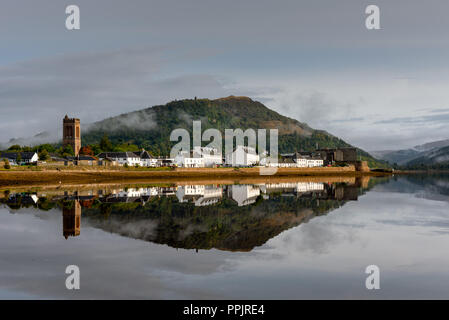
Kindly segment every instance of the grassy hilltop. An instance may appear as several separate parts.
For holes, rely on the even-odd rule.
[[[185,128],[192,134],[192,120],[202,120],[202,131],[212,127],[221,131],[224,138],[224,129],[272,129],[277,128],[279,132],[279,153],[314,150],[317,144],[320,148],[331,147],[347,147],[351,145],[323,130],[316,130],[294,119],[286,117],[247,97],[231,97],[212,100],[206,99],[188,99],[170,102],[165,105],[159,105],[109,118],[91,125],[89,130],[83,133],[83,144],[98,144],[102,137],[106,134],[114,145],[130,144],[145,148],[155,155],[168,155],[175,142],[169,142],[170,133],[177,128]],[[367,160],[372,168],[386,165],[359,148],[359,153],[363,160]]]

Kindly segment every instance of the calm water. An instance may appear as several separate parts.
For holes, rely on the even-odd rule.
[[[449,298],[449,176],[414,176],[352,181],[347,183],[299,182],[246,185],[192,185],[188,186],[160,185],[97,190],[47,190],[19,193],[12,190],[0,194],[0,298],[79,299],[83,298],[192,299],[297,299],[323,298],[327,299],[432,298]],[[73,264],[79,266],[81,274],[81,290],[68,291],[65,286],[65,267]],[[366,290],[365,285],[365,267],[374,264],[380,267],[380,290]]]

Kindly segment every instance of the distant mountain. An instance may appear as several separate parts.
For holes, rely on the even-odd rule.
[[[449,146],[449,139],[444,139],[446,140],[441,140],[424,144],[420,145],[414,147],[414,149],[422,152],[423,151],[428,151]]]
[[[427,143],[413,147],[414,148],[399,150],[373,151],[370,153],[377,158],[387,161],[391,164],[396,164],[409,167],[425,166],[444,165],[445,162],[449,162],[449,155],[448,151],[449,145],[449,139],[446,139]]]
[[[449,146],[444,147],[425,152],[418,157],[406,163],[407,167],[413,167],[418,168],[422,166],[437,168],[449,168]]]
[[[183,128],[192,133],[192,120],[202,120],[202,131],[211,128],[215,128],[221,131],[224,137],[224,129],[228,128],[232,129],[239,128],[244,130],[249,128],[258,129],[272,129],[277,128],[279,132],[279,152],[283,153],[303,150],[305,151],[314,150],[317,145],[322,148],[327,147],[347,147],[351,145],[323,130],[316,130],[294,119],[286,117],[247,97],[239,97],[231,96],[214,100],[204,99],[188,99],[169,102],[165,105],[158,105],[141,110],[124,114],[91,124],[83,134],[83,144],[97,144],[106,133],[112,143],[131,143],[143,147],[156,155],[168,155],[174,143],[169,141],[170,133],[177,128]],[[359,149],[359,155],[373,167],[385,166],[385,164],[378,161],[366,152]]]
[[[379,159],[387,161],[392,165],[396,163],[396,164],[401,165],[405,164],[411,160],[417,157],[422,153],[414,149],[405,149],[403,150],[392,150],[376,151],[372,151],[369,153],[378,159]]]

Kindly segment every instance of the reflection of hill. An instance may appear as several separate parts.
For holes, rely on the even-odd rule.
[[[284,231],[307,221],[316,216],[325,214],[343,205],[346,201],[311,198],[285,197],[280,194],[272,194],[264,201],[260,195],[252,205],[240,206],[233,200],[226,198],[218,204],[206,207],[197,207],[192,203],[179,203],[175,197],[161,198],[155,198],[143,205],[130,207],[126,204],[107,204],[107,211],[104,203],[99,209],[84,209],[83,216],[87,216],[89,225],[111,232],[125,236],[168,245],[172,247],[190,249],[208,249],[215,248],[223,250],[242,251],[248,251],[264,243]]]
[[[358,180],[352,185],[343,183],[333,184],[314,182],[287,182],[250,185],[190,185],[174,187],[149,188],[128,188],[107,192],[100,190],[83,194],[77,191],[71,193],[63,191],[51,198],[44,194],[40,197],[30,194],[9,194],[0,200],[12,208],[32,207],[42,210],[57,208],[63,210],[63,227],[64,237],[80,235],[81,218],[83,224],[128,237],[168,245],[175,248],[196,249],[215,249],[237,251],[249,251],[288,229],[295,227],[316,216],[324,215],[347,202],[357,200],[362,191],[375,185],[374,180]]]
[[[414,174],[403,176],[400,178],[395,177],[387,184],[376,187],[376,190],[382,191],[404,193],[414,193],[425,199],[449,202],[449,173],[437,172],[439,173]]]

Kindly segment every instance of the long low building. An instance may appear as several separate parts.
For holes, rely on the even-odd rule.
[[[39,159],[38,154],[35,152],[2,152],[4,153],[0,153],[0,160],[3,159],[7,159],[11,165],[19,165],[36,164]]]
[[[141,165],[141,160],[139,155],[137,155],[133,152],[104,152],[97,155],[97,156],[100,160],[109,159],[116,161],[120,165],[124,165],[126,164],[130,166]]]
[[[238,145],[234,151],[225,155],[226,164],[235,167],[242,167],[253,166],[259,164],[260,158],[255,149],[251,147],[247,146]]]
[[[319,167],[324,165],[324,160],[318,156],[301,154],[302,153],[290,153],[286,154],[281,154],[277,162],[272,162],[265,165],[271,167],[290,168],[288,167],[298,168]]]
[[[357,149],[353,147],[346,147],[342,148],[337,148],[319,149],[315,151],[321,156],[321,157],[326,165],[331,164],[342,162],[356,162],[358,158],[357,153]]]
[[[147,151],[143,150],[139,152],[104,152],[97,155],[97,158],[101,161],[108,160],[118,162],[116,163],[120,165],[137,166],[135,165],[146,167],[156,167],[158,163],[158,159],[152,157]]]

